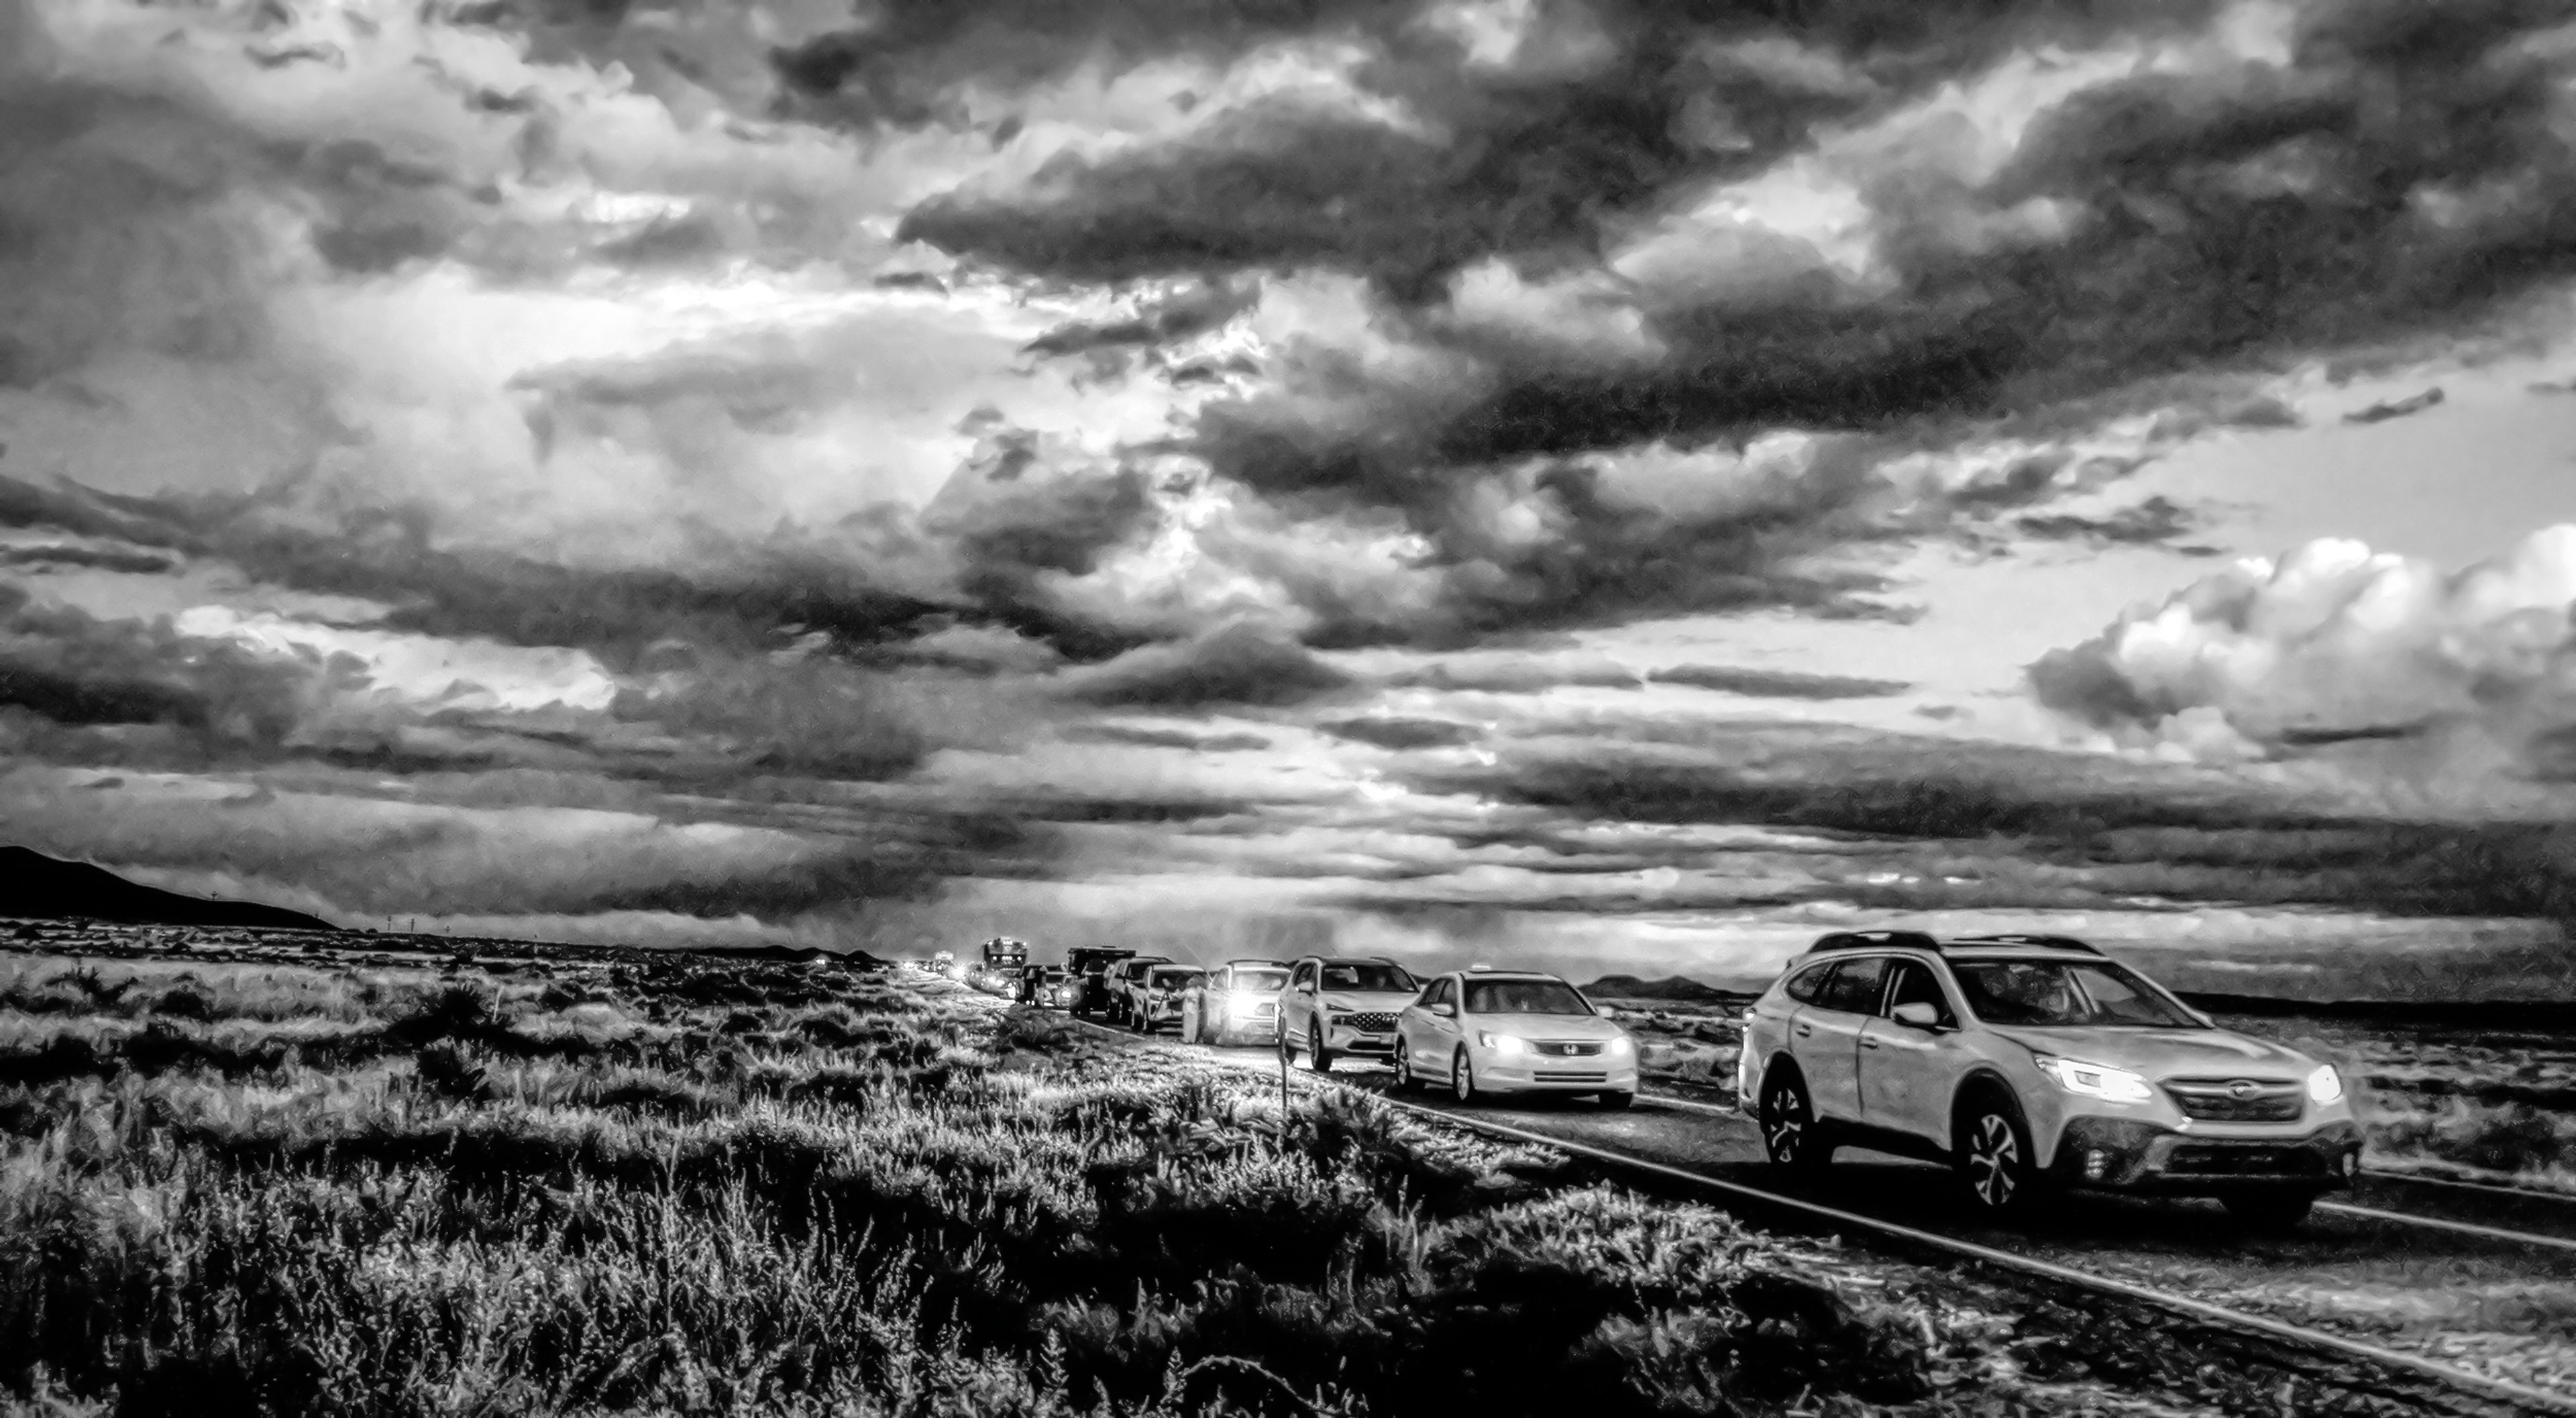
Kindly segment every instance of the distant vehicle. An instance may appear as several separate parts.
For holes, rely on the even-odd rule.
[[[1263,959],[1231,960],[1214,970],[1185,997],[1180,1036],[1186,1042],[1222,1046],[1241,1043],[1272,1043],[1277,1035],[1277,998],[1288,982],[1291,967],[1288,962]]]
[[[1560,977],[1541,973],[1473,970],[1437,976],[1398,1016],[1394,1061],[1397,1089],[1408,1090],[1427,1082],[1443,1082],[1462,1103],[1502,1091],[1594,1094],[1606,1108],[1628,1108],[1638,1088],[1638,1049],[1627,1031],[1600,1013],[1580,991]]]
[[[1168,957],[1153,955],[1135,955],[1119,962],[1108,977],[1109,994],[1108,1015],[1112,1023],[1134,1027],[1147,973],[1155,966],[1176,964]]]
[[[941,951],[933,954],[930,961],[930,969],[933,973],[955,978],[957,974],[955,958],[953,952]]]
[[[1106,1013],[1112,1000],[1108,975],[1119,963],[1134,956],[1136,952],[1129,949],[1109,947],[1075,947],[1067,951],[1066,967],[1070,974],[1080,980],[1084,987],[1077,1003],[1072,1007],[1076,1013]]]
[[[983,942],[981,948],[981,961],[988,971],[1016,973],[1028,963],[1028,945],[1023,941],[1006,937],[994,937]]]
[[[1043,1007],[1070,1011],[1080,1004],[1085,982],[1062,966],[1027,966],[1023,973],[1023,1001]]]
[[[1179,1032],[1182,1025],[1186,997],[1206,978],[1206,970],[1193,966],[1163,964],[1146,970],[1135,984],[1133,1001],[1128,1016],[1130,1027],[1142,1033],[1156,1033],[1167,1027]]]
[[[1279,996],[1277,1046],[1286,1055],[1304,1049],[1309,1070],[1326,1073],[1340,1054],[1391,1058],[1395,1052],[1395,1019],[1422,987],[1402,966],[1385,957],[1340,957],[1308,956],[1292,965],[1289,984]]]
[[[2332,1066],[2280,1045],[2222,1028],[2149,980],[2072,937],[2007,935],[1942,940],[1912,931],[1843,932],[1823,937],[1748,1008],[1738,1075],[1739,1104],[1757,1120],[1773,1163],[1791,1169],[1819,1168],[1844,1144],[1951,1162],[1976,1207],[2006,1213],[2057,1187],[2216,1197],[2248,1225],[2287,1229],[2305,1219],[2319,1194],[2350,1184],[2363,1142],[2343,1080]]]

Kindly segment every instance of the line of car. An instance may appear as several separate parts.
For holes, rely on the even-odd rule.
[[[2323,1193],[2347,1186],[2358,1171],[2362,1136],[2341,1078],[2331,1066],[2282,1045],[2222,1028],[2146,978],[2073,937],[2004,935],[1941,939],[1913,931],[1829,933],[1791,963],[1745,1011],[1736,1093],[1774,1166],[1807,1176],[1848,1146],[1949,1163],[1977,1209],[2011,1214],[2051,1191],[2088,1190],[2216,1197],[2252,1225],[2295,1226]],[[1568,982],[1552,974],[1472,968],[1420,979],[1387,957],[1237,959],[1209,968],[1128,951],[1081,948],[1061,966],[1027,966],[1018,998],[1194,1043],[1268,1045],[1322,1073],[1345,1057],[1391,1064],[1399,1091],[1437,1085],[1465,1103],[1502,1093],[1589,1094],[1611,1109],[1627,1107],[1638,1090],[1638,1041]]]

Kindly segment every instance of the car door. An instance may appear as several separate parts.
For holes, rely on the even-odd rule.
[[[1458,992],[1455,977],[1442,977],[1427,990],[1421,1004],[1407,1012],[1411,1027],[1405,1039],[1415,1071],[1434,1077],[1447,1077],[1460,1036],[1457,1014]],[[1432,1007],[1446,1005],[1450,1012],[1445,1018]]]
[[[1860,1032],[1858,1062],[1863,1121],[1945,1145],[1948,1141],[1948,1106],[1957,1077],[1972,1061],[1957,1029],[1958,1013],[1936,971],[1924,961],[1900,958],[1892,962],[1881,1005]],[[1932,1005],[1936,1018],[1934,1029],[1924,1030],[1894,1020],[1895,1008],[1908,1002]]]
[[[1791,1050],[1807,1082],[1813,1106],[1818,1115],[1855,1122],[1861,1115],[1858,1076],[1859,1036],[1878,1006],[1889,962],[1887,957],[1871,956],[1841,960],[1813,1003],[1800,1010],[1793,1020]]]
[[[1280,1004],[1280,1017],[1283,1036],[1301,1046],[1311,1042],[1312,1013],[1317,997],[1318,963],[1312,960],[1300,961],[1292,972],[1288,989],[1284,992]]]

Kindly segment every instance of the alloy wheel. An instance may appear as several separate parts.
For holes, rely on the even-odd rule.
[[[1966,1161],[1967,1179],[1973,1194],[1984,1205],[1997,1211],[2010,1206],[2020,1191],[2021,1148],[2010,1120],[1997,1111],[1981,1112],[1970,1135]]]

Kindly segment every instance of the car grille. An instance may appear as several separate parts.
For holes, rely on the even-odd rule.
[[[1531,1075],[1533,1081],[1543,1083],[1597,1083],[1606,1082],[1607,1074],[1597,1071],[1584,1072],[1566,1071],[1534,1071]]]
[[[1344,1013],[1335,1017],[1336,1021],[1352,1029],[1364,1032],[1389,1032],[1395,1028],[1395,1015],[1391,1012]]]
[[[2305,1108],[2301,1083],[2245,1079],[2178,1079],[2165,1082],[2165,1090],[2186,1117],[2200,1121],[2227,1122],[2287,1122],[2299,1120]]]
[[[2250,1147],[2203,1144],[2187,1144],[2176,1148],[2163,1169],[2168,1174],[2202,1176],[2280,1177],[2306,1177],[2324,1175],[2326,1162],[2317,1154],[2306,1149]]]
[[[1532,1045],[1533,1051],[1539,1055],[1557,1057],[1597,1057],[1602,1051],[1602,1044],[1595,1042],[1539,1042]]]

